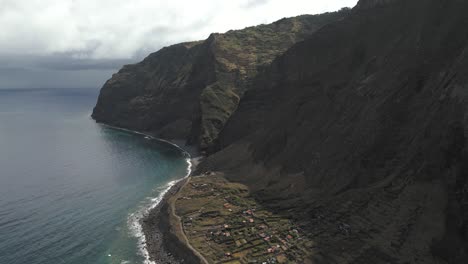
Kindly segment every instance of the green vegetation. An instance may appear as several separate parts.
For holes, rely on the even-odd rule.
[[[215,71],[217,82],[204,89],[201,96],[201,115],[202,123],[200,135],[200,146],[206,150],[215,144],[219,133],[235,110],[244,91],[248,90],[253,80],[257,75],[260,68],[267,66],[279,55],[283,53],[294,44],[304,39],[324,25],[336,21],[339,17],[344,15],[347,11],[323,14],[318,16],[306,15],[280,20],[272,24],[249,27],[241,30],[229,31],[224,34],[213,34],[210,39],[212,52],[216,61]]]
[[[240,98],[231,88],[225,87],[221,87],[218,82],[209,86],[202,92],[200,102],[201,106],[202,126],[203,127],[200,144],[202,148],[206,148],[212,145],[214,140],[217,138],[220,131],[224,126],[228,119],[237,108]]]
[[[229,31],[224,34],[213,34],[209,40],[213,42],[210,45],[216,61],[216,76],[217,82],[206,87],[201,96],[202,123],[200,135],[200,145],[203,149],[207,149],[215,144],[219,133],[229,118],[236,109],[242,93],[249,89],[253,80],[257,75],[260,68],[267,66],[279,55],[296,43],[304,39],[321,27],[336,20],[349,11],[342,11],[315,16],[311,15],[305,15],[291,18],[283,19],[271,24],[245,28],[246,29]]]

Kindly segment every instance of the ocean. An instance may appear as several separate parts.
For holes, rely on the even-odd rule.
[[[148,263],[144,245],[144,239],[139,221],[148,210],[157,203],[161,194],[174,182],[186,176],[189,169],[188,155],[173,145],[133,133],[115,129],[96,123],[89,117],[98,95],[98,89],[36,89],[18,90],[0,90],[0,264],[100,264],[115,263],[119,264]]]

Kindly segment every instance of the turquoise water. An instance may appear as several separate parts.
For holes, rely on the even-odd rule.
[[[170,182],[185,177],[188,167],[185,154],[175,147],[166,143],[147,139],[143,136],[112,129],[95,123],[89,116],[98,96],[98,90],[82,89],[33,89],[29,90],[0,90],[0,264],[32,264],[145,263],[141,247],[143,242],[139,228],[138,221],[148,208],[157,202],[156,198],[165,190]]]

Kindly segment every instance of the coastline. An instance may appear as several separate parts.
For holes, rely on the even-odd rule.
[[[143,232],[146,238],[146,247],[149,254],[149,263],[154,264],[178,264],[182,263],[195,264],[207,263],[200,259],[201,255],[189,245],[186,238],[184,240],[181,223],[173,213],[173,199],[184,185],[189,181],[188,176],[170,188],[161,201],[156,207],[152,209],[146,217],[142,219]]]
[[[160,264],[164,263],[171,264],[177,264],[181,263],[182,256],[174,256],[172,252],[174,251],[167,240],[168,236],[167,231],[160,227],[163,225],[167,225],[167,216],[164,212],[167,207],[167,201],[171,195],[172,196],[184,185],[188,178],[184,178],[171,187],[167,191],[162,197],[161,201],[153,208],[149,210],[148,214],[140,220],[145,240],[145,247],[148,255],[146,257],[145,264]]]
[[[182,226],[180,221],[174,213],[173,199],[181,188],[190,181],[190,177],[202,158],[195,149],[185,149],[176,143],[168,140],[158,138],[150,134],[138,131],[117,127],[103,123],[97,123],[106,127],[144,136],[151,140],[157,140],[172,145],[184,153],[188,164],[187,173],[182,179],[171,182],[169,182],[166,189],[162,191],[158,197],[152,198],[153,202],[149,207],[144,210],[141,218],[136,218],[133,224],[137,226],[140,254],[145,258],[144,264],[176,264],[185,263],[194,264],[207,263],[201,254],[191,247],[183,232]]]
[[[105,127],[130,133],[144,136],[151,140],[155,140],[166,143],[173,146],[178,149],[185,154],[186,154],[187,158],[191,160],[194,159],[198,159],[199,153],[196,149],[186,145],[184,147],[180,147],[182,140],[168,140],[160,138],[152,134],[133,130],[119,127],[107,124],[106,123],[96,122],[96,123]]]

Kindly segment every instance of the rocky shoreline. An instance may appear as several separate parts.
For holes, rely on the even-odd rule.
[[[146,245],[150,258],[151,263],[178,264],[183,263],[196,264],[203,263],[191,247],[182,239],[183,233],[180,221],[173,216],[172,209],[173,198],[179,191],[189,180],[190,174],[188,177],[180,181],[170,188],[161,201],[156,207],[152,209],[146,217],[141,220],[142,229],[146,239]],[[196,166],[198,159],[191,159],[192,166]]]
[[[177,239],[170,235],[169,220],[169,216],[167,211],[168,207],[168,199],[176,193],[185,182],[188,179],[184,179],[172,187],[158,205],[158,206],[151,210],[147,217],[142,220],[142,226],[146,239],[146,245],[150,258],[150,260],[156,263],[161,263],[176,264],[183,263],[181,255],[173,254],[175,252],[187,251],[186,254],[190,251],[188,248],[181,247],[175,250],[174,246],[177,244]]]
[[[147,216],[140,220],[146,243],[146,248],[149,255],[149,260],[145,260],[145,264],[179,264],[183,263],[196,264],[203,263],[194,251],[181,238],[183,230],[177,230],[177,226],[180,226],[180,221],[171,217],[172,213],[171,208],[172,199],[178,192],[189,180],[192,173],[203,158],[195,147],[185,145],[182,140],[167,140],[161,139],[152,133],[137,131],[114,126],[104,123],[100,123],[103,125],[113,129],[120,130],[132,133],[138,134],[170,144],[178,148],[190,157],[189,175],[172,186],[169,189],[163,196],[158,205],[151,209]]]

